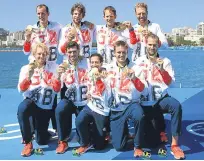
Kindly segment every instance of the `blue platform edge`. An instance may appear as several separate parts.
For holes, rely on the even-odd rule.
[[[73,123],[73,128],[72,139],[69,143],[70,147],[67,152],[61,155],[54,153],[57,145],[57,139],[53,139],[48,145],[42,146],[37,145],[34,140],[34,148],[42,148],[45,154],[41,156],[37,155],[32,155],[27,158],[22,157],[20,154],[23,148],[23,144],[21,144],[21,136],[19,127],[17,119],[17,108],[19,103],[23,100],[22,95],[18,93],[17,89],[0,89],[0,127],[5,127],[8,133],[0,134],[0,159],[3,160],[15,159],[16,160],[20,159],[43,160],[116,160],[128,160],[139,159],[133,157],[133,150],[128,151],[124,152],[118,152],[112,148],[111,143],[106,149],[99,151],[91,150],[79,157],[73,156],[72,153],[72,149],[78,147],[79,145],[76,141],[74,135],[75,131],[74,129],[75,127]],[[186,159],[197,160],[197,159],[204,160],[204,92],[203,88],[172,88],[168,92],[182,103],[183,112],[182,131],[182,135],[180,138],[180,144],[186,155]],[[151,159],[156,160],[165,160],[174,159],[170,152],[170,144],[168,143],[164,146],[166,146],[168,152],[167,157],[158,157],[156,149],[151,149],[152,153]],[[171,138],[170,129],[170,116],[166,114],[165,118],[166,120],[168,137]]]

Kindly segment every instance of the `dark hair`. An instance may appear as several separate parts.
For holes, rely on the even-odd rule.
[[[104,8],[103,13],[105,17],[105,11],[108,10],[114,13],[115,17],[116,15],[116,9],[112,6],[108,6]]]
[[[103,59],[102,55],[99,54],[99,53],[95,53],[91,55],[89,60],[91,61],[91,58],[95,56],[99,58],[101,64],[102,62],[103,64]]]
[[[83,4],[79,3],[77,3],[73,5],[71,9],[71,15],[73,15],[73,12],[77,9],[79,9],[81,11],[83,19],[85,16],[86,10]]]
[[[79,50],[79,46],[78,43],[75,42],[75,41],[71,41],[67,44],[66,49],[66,50],[71,48],[76,47],[77,49],[78,50]]]
[[[121,40],[117,41],[114,43],[114,52],[116,48],[116,47],[121,46],[123,46],[127,48],[128,50],[128,46],[126,42]]]
[[[37,13],[37,8],[40,8],[45,7],[47,13],[49,13],[49,9],[47,5],[43,4],[41,4],[36,7],[36,11]]]

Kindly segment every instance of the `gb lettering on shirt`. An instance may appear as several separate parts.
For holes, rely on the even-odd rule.
[[[39,87],[31,91],[30,92],[30,97],[34,102],[44,105],[48,105],[52,102],[53,96],[52,98],[53,90],[49,88]]]

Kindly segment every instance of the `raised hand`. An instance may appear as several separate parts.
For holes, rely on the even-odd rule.
[[[62,73],[64,73],[68,67],[68,63],[64,62],[58,66],[57,73],[58,80],[60,80]]]
[[[159,58],[156,59],[157,65],[158,66],[160,70],[164,70],[163,66],[164,62],[163,59]]]
[[[125,28],[132,29],[132,25],[130,21],[125,21],[121,24],[123,24],[127,27]]]
[[[30,25],[28,25],[25,30],[25,40],[29,42],[31,40],[32,30],[32,26]]]
[[[65,37],[69,43],[71,41],[76,37],[77,33],[76,29],[73,27],[65,34]]]
[[[35,61],[31,63],[28,65],[28,78],[30,81],[32,76],[33,76],[35,68],[39,67],[38,66],[37,62]]]

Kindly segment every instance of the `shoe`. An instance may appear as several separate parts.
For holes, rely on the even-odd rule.
[[[57,154],[61,154],[65,153],[68,148],[68,145],[66,141],[59,141],[58,143],[58,147],[56,148],[56,152]]]
[[[135,148],[134,151],[134,157],[139,157],[143,156],[143,150],[139,148]]]
[[[86,146],[82,146],[77,149],[76,148],[76,153],[79,154],[83,154],[84,153],[93,147],[93,145],[90,145],[90,144]]]
[[[160,139],[162,143],[167,143],[168,142],[168,138],[165,132],[161,132],[160,135]]]
[[[172,145],[171,148],[171,153],[174,157],[174,158],[178,160],[185,159],[185,155],[182,149],[177,145]]]
[[[32,142],[25,144],[23,151],[21,152],[21,156],[26,157],[30,156],[31,155],[33,151],[33,147]]]

